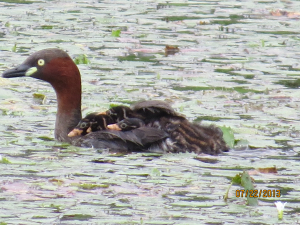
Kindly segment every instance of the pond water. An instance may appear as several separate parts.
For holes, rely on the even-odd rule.
[[[210,224],[299,224],[300,188],[299,140],[300,132],[299,112],[300,96],[299,84],[300,74],[300,30],[300,1],[154,1],[128,1],[124,0],[108,1],[20,1],[8,0],[0,2],[0,68],[1,72],[23,62],[30,53],[46,48],[57,47],[65,50],[75,59],[84,54],[90,63],[78,65],[81,72],[83,84],[83,116],[89,112],[106,110],[112,104],[129,104],[141,99],[152,99],[168,101],[179,112],[184,114],[192,121],[229,127],[233,130],[237,144],[230,152],[219,156],[197,156],[193,154],[168,154],[162,155],[139,153],[124,155],[113,155],[107,152],[100,153],[95,149],[79,148],[53,141],[56,106],[55,93],[48,84],[28,78],[1,79],[0,97],[1,101],[0,154],[12,163],[0,165],[0,224]],[[233,177],[245,170],[249,170],[258,190],[281,190],[281,197],[260,198],[258,207],[246,206],[246,199],[234,196],[239,186],[230,187],[228,202],[223,201],[223,197]],[[283,220],[278,222],[275,201],[287,202]],[[259,173],[258,168],[275,167],[278,173]],[[165,54],[166,45],[177,47],[180,52]],[[47,98],[39,101],[36,94],[43,94]]]

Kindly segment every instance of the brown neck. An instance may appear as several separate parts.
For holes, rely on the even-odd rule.
[[[61,73],[60,80],[56,80],[56,82],[50,82],[55,90],[57,97],[57,111],[55,129],[55,138],[59,141],[71,142],[73,138],[67,136],[70,131],[75,127],[82,118],[81,109],[81,83],[80,72],[75,64],[67,64],[69,65],[73,65],[68,68],[65,68],[63,72],[66,71],[70,71],[65,73]],[[68,73],[72,70],[73,74]]]
[[[56,92],[57,95],[58,107],[56,118],[55,131],[55,138],[60,141],[64,141],[69,142],[72,140],[67,135],[78,123],[81,119],[82,118],[81,111],[81,89],[80,87],[80,92],[75,94],[72,90],[65,88],[67,89],[61,90]]]

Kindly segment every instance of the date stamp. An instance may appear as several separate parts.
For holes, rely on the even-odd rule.
[[[277,197],[281,197],[281,192],[280,190],[270,189],[263,189],[261,190],[255,189],[251,190],[236,190],[236,197],[242,197],[259,198],[257,197],[262,198],[260,197],[264,198]]]

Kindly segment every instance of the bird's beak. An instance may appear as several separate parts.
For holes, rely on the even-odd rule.
[[[25,64],[22,64],[14,68],[7,70],[3,72],[2,77],[6,78],[21,77],[25,76],[29,76],[35,72],[32,70],[38,69],[35,67],[31,67]]]

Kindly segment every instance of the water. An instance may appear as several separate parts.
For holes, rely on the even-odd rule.
[[[190,119],[232,128],[241,144],[227,154],[215,157],[190,154],[168,154],[161,156],[140,153],[118,156],[98,152],[94,149],[79,148],[55,142],[53,136],[56,108],[56,94],[48,84],[28,78],[0,79],[1,115],[1,156],[7,158],[12,164],[0,164],[0,179],[1,195],[0,222],[11,224],[180,224],[278,224],[275,201],[287,202],[282,224],[299,224],[299,134],[300,128],[298,107],[300,94],[297,81],[299,77],[299,23],[300,3],[296,1],[279,2],[275,1],[250,2],[246,1],[184,1],[170,2],[144,1],[83,1],[79,2],[19,1],[1,1],[0,29],[0,72],[21,63],[31,53],[44,48],[57,47],[68,51],[72,58],[85,54],[91,64],[79,64],[83,82],[83,114],[95,111],[104,111],[112,104],[128,104],[141,99],[152,99],[170,101],[175,109]],[[281,197],[261,198],[258,207],[245,207],[245,198],[235,198],[235,191],[242,188],[234,185],[229,192],[229,199],[226,203],[222,198],[232,178],[244,170],[250,171],[258,190],[281,190]],[[277,174],[258,173],[256,169],[275,166],[279,170]],[[180,52],[165,56],[165,45],[177,46]],[[33,96],[34,92],[45,95],[47,100],[42,105]],[[288,12],[280,14],[279,9]],[[119,29],[120,37],[116,37]]]

